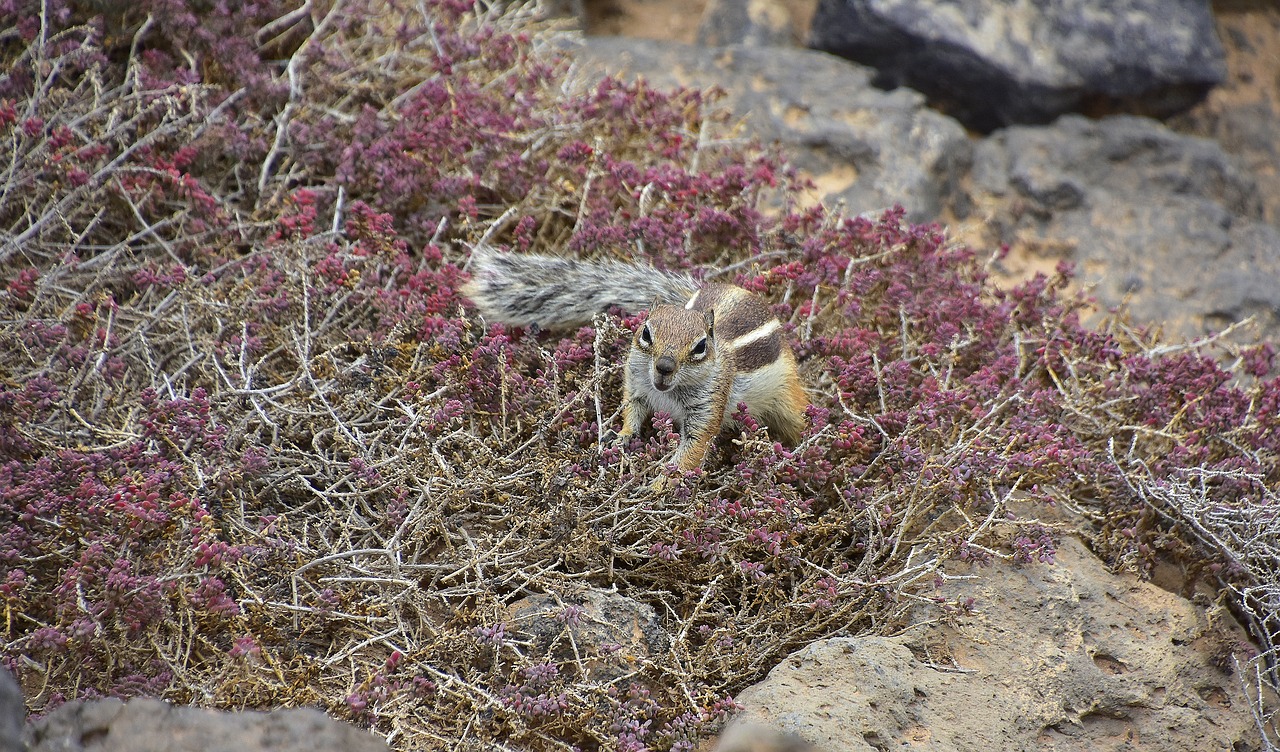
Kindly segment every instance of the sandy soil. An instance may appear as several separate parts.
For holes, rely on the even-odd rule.
[[[717,0],[586,0],[587,33],[591,35],[615,35],[654,39],[663,39],[691,43],[695,42],[699,23],[707,6]],[[770,0],[786,11],[797,34],[797,44],[802,43],[807,34],[818,0]]]

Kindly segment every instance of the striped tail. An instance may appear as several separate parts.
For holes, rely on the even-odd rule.
[[[646,265],[608,260],[588,261],[533,254],[500,253],[490,248],[476,248],[472,256],[471,267],[472,279],[461,289],[486,319],[516,326],[551,328],[586,324],[597,314],[615,305],[631,313],[646,309],[652,304],[683,304],[700,287],[691,277],[658,270]]]

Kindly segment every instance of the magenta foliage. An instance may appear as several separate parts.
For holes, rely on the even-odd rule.
[[[109,650],[113,642],[141,640],[162,628],[177,613],[191,606],[217,620],[239,612],[224,577],[245,551],[217,539],[217,526],[185,465],[174,460],[184,445],[201,447],[217,462],[221,433],[207,420],[207,404],[201,397],[152,401],[146,420],[156,431],[146,438],[99,450],[68,449],[36,455],[10,448],[0,466],[0,569],[3,573],[6,607],[39,623],[18,643],[22,650],[48,661],[75,661],[95,680],[82,691],[123,696],[162,689],[168,680],[151,665],[136,665]],[[24,391],[2,390],[0,398],[37,420],[53,403],[28,398]],[[206,572],[195,584],[170,576],[182,563]]]
[[[268,663],[293,688],[317,681],[315,654],[352,638],[360,658],[387,653],[348,678],[329,706],[374,725],[394,702],[430,708],[472,686],[493,723],[626,750],[687,749],[731,707],[722,695],[804,640],[864,628],[901,609],[902,594],[885,583],[917,545],[959,565],[1052,563],[1053,533],[1033,519],[1037,506],[1065,495],[1102,507],[1106,554],[1150,560],[1190,546],[1136,494],[1124,473],[1139,464],[1157,481],[1190,480],[1196,470],[1224,470],[1280,483],[1280,386],[1267,345],[1241,351],[1237,367],[1197,350],[1157,352],[1113,328],[1084,325],[1064,271],[1000,291],[968,250],[951,245],[938,227],[908,225],[900,208],[872,220],[797,207],[800,179],[771,154],[700,144],[698,129],[717,125],[713,95],[607,79],[578,93],[563,87],[564,59],[536,53],[531,37],[476,19],[474,2],[399,3],[350,3],[322,32],[281,4],[146,0],[141,5],[0,0],[6,62],[43,37],[60,70],[49,89],[76,103],[100,76],[113,100],[90,113],[40,93],[41,65],[21,62],[0,85],[0,140],[14,144],[18,201],[0,205],[0,222],[28,239],[0,267],[0,345],[0,593],[10,614],[4,659],[33,685],[28,659],[63,679],[39,698],[45,708],[71,695],[178,694],[177,678],[149,646],[178,616],[212,636],[200,668],[218,679]],[[636,258],[664,267],[735,282],[766,297],[784,324],[813,397],[802,442],[780,445],[739,405],[740,433],[719,442],[705,466],[687,474],[661,466],[679,437],[668,414],[623,445],[610,442],[628,336],[643,314],[619,311],[572,331],[547,333],[484,324],[464,309],[466,248],[481,240],[521,251]],[[620,590],[675,620],[696,613],[674,655],[692,656],[706,688],[694,709],[675,687],[665,653],[593,696],[579,664],[535,654],[503,619],[510,599],[554,580]],[[401,618],[452,642],[409,657],[341,630]],[[270,611],[316,540],[370,559],[335,557],[301,573],[294,612]],[[379,554],[415,565],[379,580],[410,588],[421,603],[367,596]],[[774,619],[791,642],[740,641],[735,624]],[[594,626],[580,606],[566,606],[550,621],[565,632]],[[1251,498],[1257,485],[1228,475],[1212,481],[1226,498]],[[242,595],[247,583],[272,594],[259,602]],[[527,545],[538,557],[524,561],[506,546]],[[666,492],[646,491],[665,472]]]

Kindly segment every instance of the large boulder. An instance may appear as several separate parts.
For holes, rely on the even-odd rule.
[[[1056,565],[1018,566],[998,561],[974,580],[950,579],[941,594],[948,599],[974,598],[978,609],[952,626],[918,626],[902,637],[837,638],[814,643],[785,659],[763,682],[739,693],[746,721],[804,738],[825,752],[867,752],[892,748],[928,749],[943,752],[966,750],[1113,750],[1175,752],[1262,749],[1262,743],[1239,678],[1231,674],[1231,653],[1249,649],[1245,634],[1228,615],[1211,616],[1193,602],[1129,575],[1114,575],[1076,539],[1063,540]]]
[[[1223,48],[1216,31],[1208,0],[1063,0],[1030,2],[1010,0],[821,0],[812,26],[810,45],[877,68],[877,83],[888,88],[903,85],[918,89],[969,126],[985,131],[1010,123],[1045,123],[1065,112],[1114,108],[1162,117],[1192,105],[1227,76]]]

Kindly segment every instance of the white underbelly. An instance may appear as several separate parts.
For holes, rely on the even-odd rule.
[[[750,412],[777,400],[779,395],[784,393],[787,386],[788,368],[781,357],[775,362],[748,373],[736,375],[726,408],[724,417],[727,422],[736,411],[739,403],[747,403]]]

